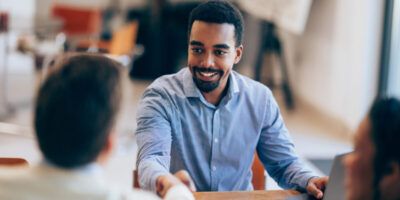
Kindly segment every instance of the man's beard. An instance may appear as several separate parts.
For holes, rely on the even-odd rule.
[[[192,71],[193,75],[192,76],[195,83],[198,88],[201,92],[208,93],[214,90],[219,86],[220,82],[221,79],[224,73],[223,70],[219,70],[211,68],[206,68],[194,66],[193,68],[192,66]],[[214,72],[219,73],[213,76],[219,76],[218,80],[214,81],[204,81],[197,77],[199,72],[214,73]]]

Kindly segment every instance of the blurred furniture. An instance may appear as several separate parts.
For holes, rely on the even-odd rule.
[[[138,28],[138,21],[133,21],[123,26],[117,30],[113,32],[112,36],[110,41],[96,40],[83,40],[78,43],[77,48],[79,50],[84,50],[93,48],[96,50],[113,55],[132,55],[134,50],[137,36]]]
[[[279,200],[290,199],[290,197],[295,197],[300,194],[300,193],[294,190],[273,190],[269,191],[243,191],[221,192],[195,192],[194,195],[196,200],[219,200],[223,199],[238,200]],[[294,198],[294,199],[298,199],[299,198]]]
[[[0,58],[0,119],[8,117],[9,115],[13,113],[14,109],[11,105],[10,106],[8,100],[7,95],[7,77],[8,57],[9,49],[8,45],[9,39],[8,41],[9,35],[8,36],[9,25],[9,13],[4,11],[0,11],[0,53],[1,51]]]
[[[305,28],[312,2],[312,0],[248,0],[244,1],[238,1],[240,7],[252,16],[261,20],[261,32],[260,36],[261,42],[255,68],[254,70],[255,80],[262,82],[263,67],[267,70],[268,76],[268,80],[266,80],[266,84],[272,89],[275,87],[272,68],[270,61],[266,67],[264,64],[264,60],[272,61],[270,58],[276,57],[279,65],[279,69],[281,77],[280,85],[283,92],[285,102],[287,109],[293,109],[295,105],[289,79],[289,74],[287,67],[282,43],[276,32],[276,27],[284,31],[299,35],[303,33]]]
[[[29,165],[29,164],[26,159],[21,158],[11,157],[0,157],[0,166],[20,166]]]
[[[262,23],[261,38],[261,43],[256,62],[255,71],[254,72],[255,76],[255,80],[261,82],[262,78],[263,71],[262,71],[266,58],[272,58],[273,56],[277,58],[279,64],[279,68],[282,79],[281,82],[281,88],[283,92],[286,106],[289,110],[294,108],[294,103],[292,91],[289,81],[289,77],[286,62],[284,53],[281,42],[275,31],[275,25],[270,22],[264,21],[260,23]],[[273,78],[273,70],[269,69],[267,84],[272,90],[275,86],[275,82]],[[267,64],[271,64],[271,62]]]
[[[74,49],[75,45],[76,39],[80,39],[86,37],[86,38],[97,39],[99,38],[101,27],[101,11],[98,9],[91,9],[68,5],[64,5],[59,3],[55,3],[52,5],[51,12],[52,16],[60,19],[63,21],[63,25],[61,31],[65,33],[70,44]]]
[[[136,169],[134,170],[133,171],[133,188],[140,188],[139,182],[138,178],[139,180],[138,170]]]
[[[255,191],[256,190],[265,190],[266,184],[266,179],[264,167],[257,154],[255,154],[252,166],[252,174],[253,172],[252,183]]]
[[[252,172],[253,174],[252,179],[252,183],[255,191],[256,190],[265,190],[265,184],[266,176],[265,178],[264,168],[261,161],[260,161],[258,156],[255,153],[252,167]],[[139,177],[137,169],[136,168],[133,172],[133,187],[136,188],[140,188],[139,182],[138,179]],[[231,199],[229,198],[220,198],[223,199]]]
[[[187,27],[190,11],[202,2],[200,1],[182,1],[154,0],[152,1],[146,1],[147,5],[142,9],[135,8],[128,11],[127,16],[128,19],[139,19],[140,23],[137,43],[143,45],[145,50],[142,56],[134,61],[134,66],[130,72],[131,77],[152,79],[156,78],[162,75],[174,73],[178,71],[182,67],[186,66],[188,41],[187,34]],[[174,50],[170,50],[172,46]]]

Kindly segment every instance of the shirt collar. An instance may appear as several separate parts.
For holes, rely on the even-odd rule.
[[[192,76],[191,71],[190,73],[189,67],[187,67],[184,69],[183,76],[183,84],[184,92],[186,97],[199,97],[201,96],[201,92],[200,92],[195,84],[193,79]]]
[[[185,70],[183,73],[183,86],[186,97],[198,97],[202,96],[201,92],[200,91],[195,84],[190,71],[188,67],[187,66]],[[231,71],[228,81],[229,81],[229,86],[227,94],[228,96],[232,97],[234,94],[239,92],[239,89],[237,81],[237,76],[235,72]]]

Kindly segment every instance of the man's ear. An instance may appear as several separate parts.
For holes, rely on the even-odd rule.
[[[107,137],[104,145],[102,150],[99,155],[97,160],[100,164],[104,164],[107,162],[111,155],[115,145],[116,145],[116,134],[115,129],[112,129],[110,133],[109,133]]]
[[[234,64],[236,64],[240,61],[243,54],[243,45],[239,45],[241,46],[235,47],[236,55],[234,62]]]

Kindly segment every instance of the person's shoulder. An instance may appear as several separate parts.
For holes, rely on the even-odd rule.
[[[183,77],[186,72],[187,69],[185,68],[177,72],[178,73],[164,75],[158,78],[152,82],[148,88],[149,89],[170,89],[168,90],[174,89],[176,90],[177,88],[182,89],[183,83]]]
[[[184,79],[187,78],[188,74],[186,73],[190,73],[186,67],[182,69],[178,72],[173,74],[165,75],[162,76],[158,78],[146,88],[145,93],[145,95],[155,95],[164,97],[162,98],[167,98],[172,97],[173,99],[176,98],[180,98],[185,96],[184,85]]]
[[[19,177],[25,177],[29,170],[29,168],[25,166],[20,166],[22,167],[0,167],[0,181],[10,181],[15,180]]]
[[[270,89],[265,85],[257,81],[256,81],[249,77],[245,75],[239,73],[235,71],[232,71],[233,76],[235,79],[238,85],[240,91],[243,93],[257,94],[268,95],[266,96],[272,95],[272,93]]]
[[[15,198],[17,192],[18,196],[24,196],[24,192],[26,192],[30,189],[28,184],[33,182],[29,180],[33,177],[30,175],[30,171],[28,167],[0,167],[0,199],[17,199],[19,198]]]

